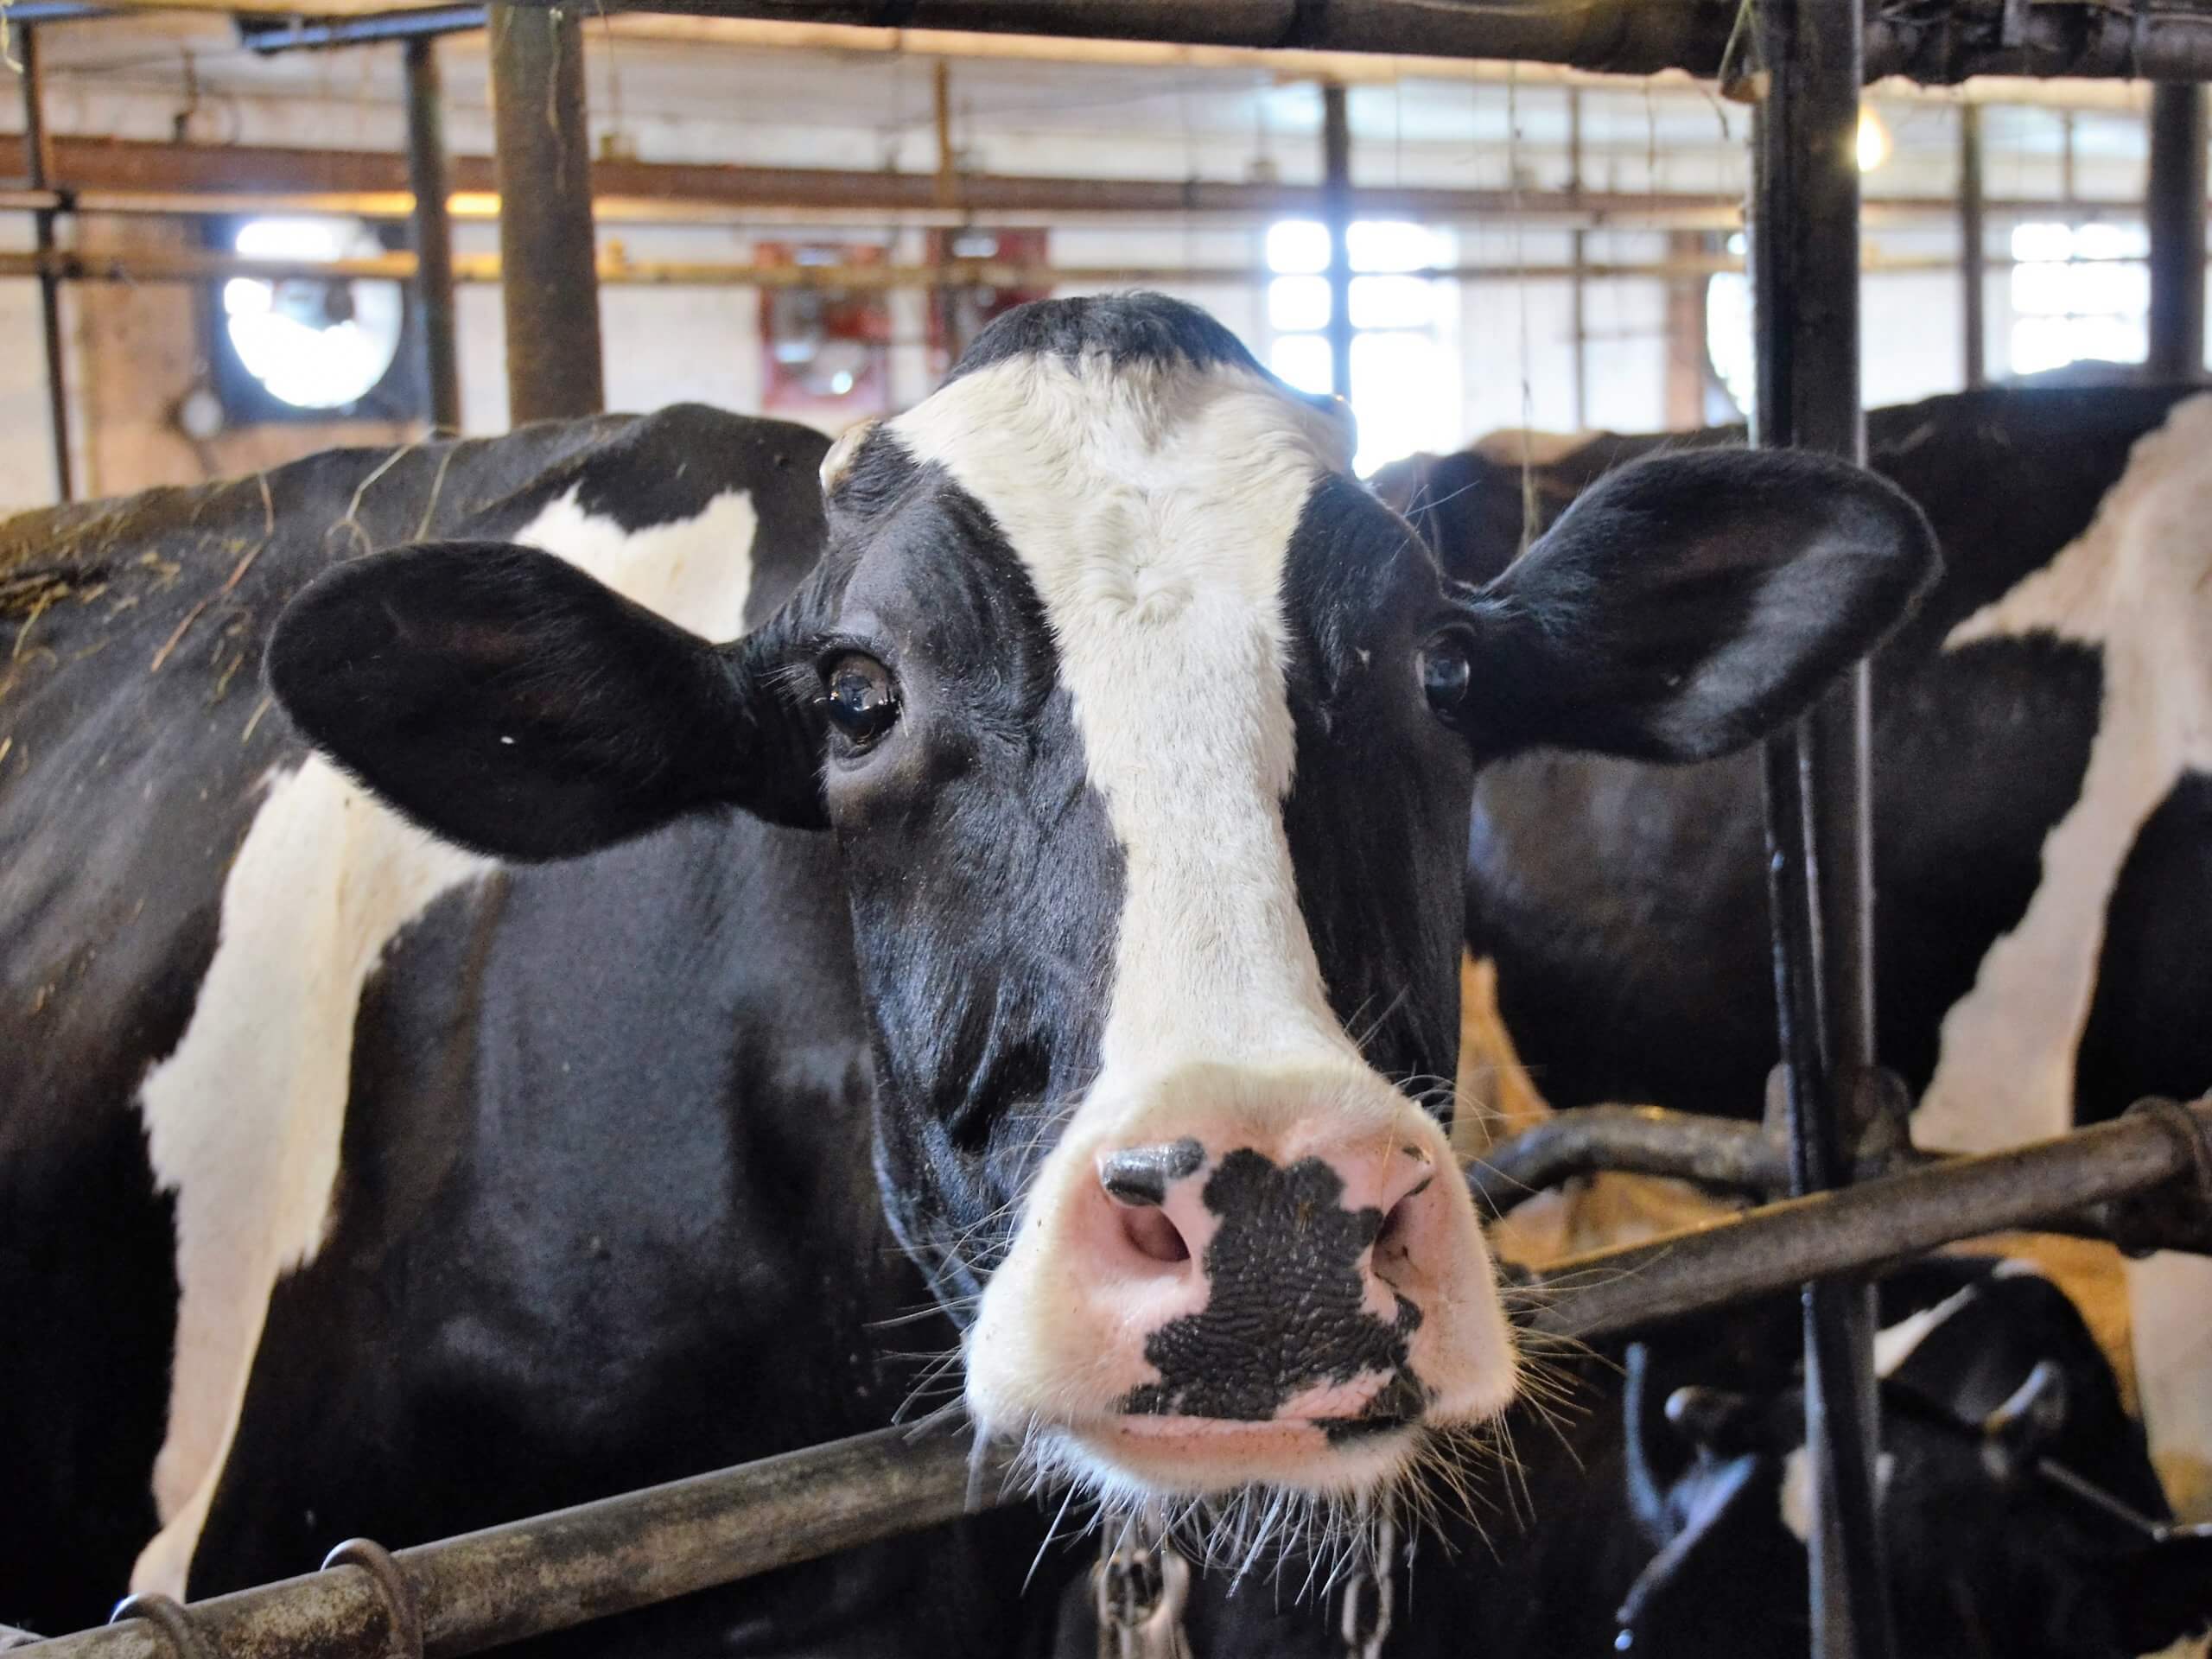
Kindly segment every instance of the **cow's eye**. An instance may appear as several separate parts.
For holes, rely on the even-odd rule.
[[[1468,697],[1471,683],[1471,664],[1465,643],[1447,634],[1432,641],[1421,653],[1421,671],[1423,692],[1433,713],[1449,721],[1458,715]]]
[[[823,672],[826,711],[832,722],[855,744],[865,746],[876,741],[896,722],[899,709],[895,682],[887,668],[874,658],[861,652],[845,652],[830,660]]]

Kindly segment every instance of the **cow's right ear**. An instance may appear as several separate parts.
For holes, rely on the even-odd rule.
[[[687,632],[549,554],[512,544],[454,543],[410,547],[351,561],[317,578],[291,601],[275,627],[265,662],[270,687],[308,740],[408,817],[447,840],[499,856],[534,861],[586,854],[705,809],[735,805],[779,824],[819,827],[818,721],[776,673],[771,643],[761,636],[718,646]]]

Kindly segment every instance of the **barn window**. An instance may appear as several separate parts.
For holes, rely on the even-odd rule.
[[[401,282],[382,278],[323,279],[303,276],[238,276],[227,278],[219,290],[216,333],[218,382],[228,419],[245,422],[335,414],[400,419],[419,412],[420,390],[401,358],[408,314]],[[245,257],[309,264],[379,256],[390,251],[373,228],[356,219],[267,215],[233,222],[225,231],[230,251]]]
[[[2034,373],[2088,359],[2139,364],[2146,356],[2149,289],[2147,233],[2140,226],[2033,221],[2021,223],[2012,230],[2011,367],[2015,374]]]
[[[1363,219],[1351,226],[1348,241],[1353,272],[1349,307],[1354,330],[1350,403],[1360,433],[1356,467],[1363,473],[1422,448],[1448,448],[1458,434],[1459,390],[1454,360],[1444,346],[1453,285],[1430,274],[1451,266],[1454,255],[1449,235],[1412,222]],[[1285,381],[1308,392],[1327,392],[1332,374],[1326,331],[1332,312],[1327,228],[1317,220],[1278,221],[1266,236],[1270,368]]]

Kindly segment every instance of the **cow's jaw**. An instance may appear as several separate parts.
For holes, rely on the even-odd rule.
[[[1364,1062],[1332,1010],[1300,907],[1283,816],[1296,744],[1286,683],[1284,568],[1313,485],[1344,464],[1336,427],[1249,369],[1018,357],[965,374],[893,426],[915,461],[938,466],[988,510],[1042,598],[1092,786],[1103,801],[1127,869],[1097,1075],[1030,1184],[1010,1249],[991,1279],[967,1340],[969,1407],[988,1433],[1019,1435],[1044,1462],[1116,1503],[1211,1497],[1261,1488],[1330,1497],[1369,1497],[1405,1471],[1427,1433],[1493,1416],[1514,1393],[1516,1358],[1471,1204],[1440,1127]],[[1103,1162],[1130,1148],[1193,1146],[1159,1203],[1121,1204],[1101,1188]],[[1278,1250],[1314,1306],[1270,1310],[1255,1299],[1253,1262]]]

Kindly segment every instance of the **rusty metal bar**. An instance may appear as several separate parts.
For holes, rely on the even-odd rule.
[[[490,56],[493,91],[510,424],[594,414],[605,407],[581,19],[575,10],[498,2],[490,11]]]
[[[2205,301],[2207,208],[2207,121],[2204,88],[2197,86],[2163,85],[2154,88],[2149,122],[2149,162],[2145,210],[2150,244],[2147,370],[2154,376],[2168,381],[2201,377],[2205,370]]]
[[[954,221],[964,215],[1009,219],[1321,216],[1322,187],[1305,184],[963,175],[954,179],[952,207],[941,207],[935,175],[600,158],[591,168],[599,219],[710,223],[750,213],[872,223],[893,214]],[[390,219],[407,219],[413,208],[404,154],[258,145],[179,145],[63,134],[54,136],[54,179],[70,185],[79,213],[221,214],[290,209]],[[1471,222],[1506,214],[1567,224],[1735,229],[1743,217],[1740,200],[1694,193],[1479,189],[1368,184],[1359,191],[1362,212],[1382,217]],[[1987,202],[1988,213],[2011,219],[2137,215],[2135,200],[2001,198]],[[449,165],[458,216],[486,219],[497,212],[495,163],[487,156],[454,156]],[[1863,205],[1868,226],[1916,222],[1956,213],[1953,196],[1869,198]],[[30,207],[20,193],[0,192],[0,206]]]
[[[1464,1171],[1482,1213],[1502,1216],[1539,1194],[1582,1175],[1613,1172],[1679,1179],[1723,1193],[1769,1201],[1789,1194],[1792,1177],[1787,1143],[1766,1127],[1742,1120],[1645,1106],[1600,1105],[1556,1111],[1534,1127],[1489,1147]],[[2212,1217],[2170,1218],[2133,1211],[2118,1217],[2093,1207],[2043,1219],[2042,1230],[2115,1243],[2130,1251],[2164,1248],[2205,1254],[2212,1245]],[[1863,1151],[1854,1162],[1853,1180],[1874,1180],[1951,1160],[1953,1154],[1923,1152],[1904,1143],[1882,1152]]]
[[[43,264],[56,251],[55,219],[67,202],[64,195],[51,207],[41,207],[33,213],[35,249],[42,264],[38,273],[48,420],[57,499],[66,503],[74,498],[73,466],[70,442],[67,390],[60,278]],[[27,180],[35,191],[46,191],[54,177],[51,134],[47,128],[44,110],[44,83],[39,27],[21,25],[16,35],[23,105],[23,137]]]
[[[405,39],[404,48],[407,90],[410,186],[414,200],[413,237],[416,264],[413,289],[420,316],[424,372],[433,429],[450,433],[461,430],[461,413],[456,333],[454,283],[441,80],[435,38],[420,35]]]
[[[1963,308],[1962,325],[1964,385],[1971,390],[1986,384],[1986,231],[1980,106],[1968,102],[1960,107],[1960,151],[1959,228]]]
[[[1329,242],[1328,282],[1331,302],[1326,332],[1331,362],[1331,391],[1349,402],[1352,392],[1352,347],[1354,333],[1351,312],[1352,271],[1349,242],[1353,209],[1347,88],[1333,84],[1322,87],[1324,173],[1322,211]]]
[[[922,1529],[1010,1499],[997,1459],[974,1459],[963,1439],[893,1428],[395,1553],[423,1626],[427,1659],[448,1659]],[[1586,1340],[1624,1335],[1686,1314],[1748,1301],[1820,1275],[1868,1273],[1962,1237],[2028,1226],[2056,1216],[2198,1179],[2212,1154],[2212,1102],[2142,1113],[2004,1154],[1955,1159],[1923,1170],[1766,1207],[1707,1228],[1568,1261],[1521,1288],[1525,1325],[1535,1332]],[[391,1603],[367,1573],[332,1571],[195,1603],[189,1616],[226,1659],[330,1659],[386,1651]],[[37,1643],[37,1659],[171,1659],[160,1632],[141,1620]]]
[[[1265,283],[1271,273],[1263,269],[1224,266],[1073,266],[1012,264],[992,260],[956,260],[928,264],[789,266],[743,262],[636,261],[608,256],[597,266],[599,283],[859,290],[965,286],[1042,287]],[[60,282],[201,283],[236,276],[278,279],[413,281],[420,267],[413,254],[400,252],[327,261],[251,257],[209,250],[147,249],[112,254],[0,252],[0,277],[35,277],[49,271]],[[1571,264],[1481,264],[1423,268],[1403,274],[1424,280],[1479,283],[1570,282],[1577,268]],[[1743,270],[1744,261],[1725,256],[1700,256],[1651,262],[1584,265],[1588,279],[1677,278]],[[1875,257],[1866,260],[1862,269],[1875,274],[1952,270],[1956,262],[1940,257]],[[461,283],[498,283],[501,275],[498,256],[456,256],[454,279]],[[2014,262],[2000,258],[1989,264],[2001,269]],[[10,204],[0,192],[0,211]]]

